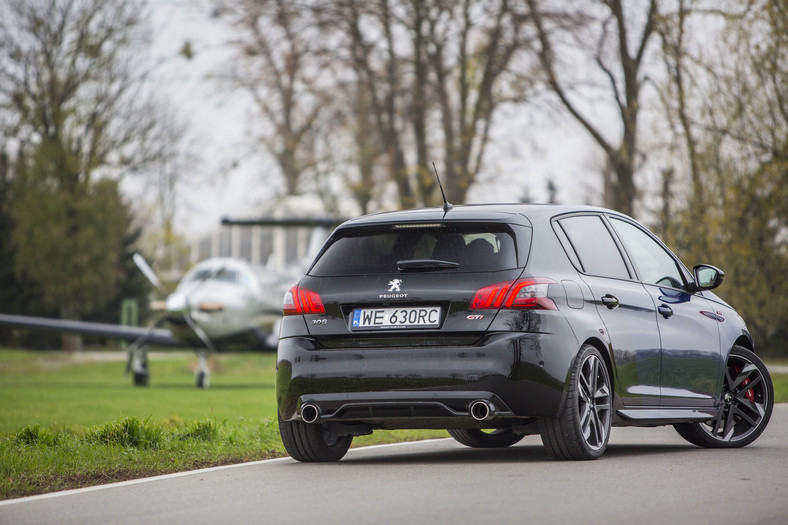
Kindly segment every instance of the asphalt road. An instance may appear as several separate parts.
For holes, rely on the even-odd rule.
[[[548,459],[537,436],[526,437],[522,443],[505,450],[472,450],[447,439],[401,445],[352,450],[337,464],[299,464],[288,458],[129,482],[88,489],[0,502],[0,524],[85,524],[304,523],[316,524],[395,523],[508,523],[661,524],[788,524],[788,403],[776,406],[770,425],[760,439],[748,447],[735,450],[706,450],[687,444],[669,427],[649,429],[614,428],[608,452],[600,460],[588,462],[562,462]]]

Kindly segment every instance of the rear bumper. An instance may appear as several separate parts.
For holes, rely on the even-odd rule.
[[[490,392],[476,391],[431,391],[425,392],[357,392],[345,394],[306,394],[298,399],[301,403],[298,415],[302,420],[306,420],[304,407],[313,406],[315,419],[308,422],[328,423],[333,422],[345,423],[349,422],[370,424],[379,428],[452,428],[456,426],[481,426],[481,421],[510,418],[515,416],[500,397]],[[476,403],[483,403],[487,408],[486,413],[490,416],[481,416],[477,419],[473,419],[471,408]]]
[[[391,347],[352,349],[324,349],[309,337],[291,337],[280,339],[277,364],[277,399],[280,416],[285,420],[301,419],[301,408],[307,404],[317,408],[320,421],[353,422],[366,423],[378,428],[457,428],[481,425],[470,415],[470,407],[476,400],[491,402],[492,413],[488,421],[523,418],[557,416],[562,408],[569,369],[577,350],[577,341],[564,339],[557,334],[500,332],[487,335],[475,345],[456,347]]]

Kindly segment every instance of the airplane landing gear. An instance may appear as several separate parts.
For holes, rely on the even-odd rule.
[[[208,389],[210,380],[210,375],[204,371],[198,370],[195,375],[196,377],[196,386],[199,388]]]
[[[209,388],[210,378],[210,369],[207,360],[207,353],[204,349],[198,352],[199,364],[195,372],[195,382],[197,387],[205,389]]]
[[[149,386],[149,373],[147,370],[144,372],[134,372],[133,377],[133,386]]]
[[[127,357],[125,371],[126,375],[132,373],[134,386],[148,386],[150,377],[147,354],[147,343],[157,327],[165,320],[162,317],[148,327],[147,331],[141,336],[136,339],[127,349]]]
[[[137,348],[132,350],[133,354],[132,361],[132,366],[133,386],[148,386],[149,384],[150,375],[147,357],[147,352],[142,348]]]

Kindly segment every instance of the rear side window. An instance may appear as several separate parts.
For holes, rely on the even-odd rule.
[[[495,271],[518,268],[514,234],[504,225],[491,224],[453,225],[413,225],[409,224],[374,228],[360,228],[337,232],[340,236],[333,240],[310,269],[309,275],[320,277],[388,273],[398,272],[398,261],[413,260],[445,261],[459,265],[455,268],[434,268],[430,271],[455,272],[480,272]]]
[[[623,279],[629,279],[630,275],[619,250],[609,231],[599,216],[576,216],[562,219],[559,222],[582,266],[581,271],[591,275]]]

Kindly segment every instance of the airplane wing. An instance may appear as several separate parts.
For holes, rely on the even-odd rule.
[[[299,227],[320,227],[333,228],[350,219],[333,217],[297,218],[280,218],[266,217],[247,219],[239,219],[224,217],[221,221],[221,225],[258,226]]]
[[[0,325],[4,325],[40,329],[64,333],[71,333],[122,340],[134,341],[148,333],[148,329],[144,327],[134,327],[103,323],[89,322],[4,314],[0,314]],[[170,331],[166,329],[154,329],[147,340],[148,344],[164,346],[183,346],[173,338]]]

